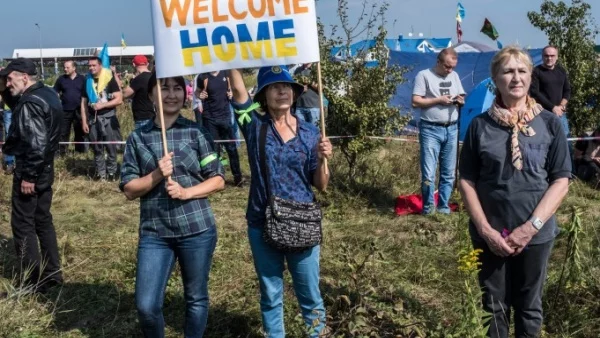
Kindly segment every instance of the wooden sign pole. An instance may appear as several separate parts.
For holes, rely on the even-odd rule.
[[[317,63],[318,79],[319,100],[320,104],[320,125],[322,137],[325,138],[326,136],[325,121],[325,117],[323,97],[322,77],[321,68],[321,63],[319,62]],[[324,162],[326,170],[326,175],[329,175],[328,162],[327,158],[324,158]]]

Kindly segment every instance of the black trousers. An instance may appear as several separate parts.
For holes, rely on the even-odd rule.
[[[479,282],[483,292],[483,309],[493,314],[487,336],[497,338],[508,338],[511,313],[511,307],[514,311],[515,338],[538,337],[542,326],[543,315],[542,306],[542,296],[543,286],[546,276],[547,266],[554,241],[536,245],[530,245],[519,255],[506,258],[500,257],[491,252],[486,243],[473,241],[474,249],[482,249],[484,253],[480,254],[481,269],[479,275]]]
[[[202,114],[198,108],[197,108],[193,110],[196,122],[199,124],[197,125],[203,126],[202,118]]]
[[[25,283],[40,286],[53,283],[62,283],[63,278],[60,268],[60,260],[56,235],[50,210],[52,201],[53,192],[51,186],[39,191],[37,187],[35,195],[25,195],[21,193],[21,181],[16,174],[13,178],[11,224],[16,252],[18,257]]]
[[[235,139],[233,128],[229,120],[224,120],[222,121],[202,118],[204,128],[208,130],[215,141],[220,140],[231,140]],[[220,157],[221,149],[221,145],[224,146],[228,154],[230,167],[233,175],[236,179],[242,177],[240,166],[239,157],[237,150],[236,143],[234,142],[226,142],[224,143],[215,143],[217,153]]]
[[[61,142],[68,142],[70,139],[71,128],[73,128],[75,142],[83,142],[87,139],[82,129],[81,116],[79,110],[64,110],[63,118],[61,126]],[[89,147],[87,144],[75,144],[75,151],[80,153],[84,153],[88,151]],[[60,154],[63,155],[67,153],[69,146],[67,145],[61,145],[60,150]]]

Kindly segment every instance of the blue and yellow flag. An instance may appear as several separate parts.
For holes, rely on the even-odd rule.
[[[460,23],[461,22],[462,22],[465,17],[465,9],[461,3],[459,2],[457,6],[457,8],[456,21]]]
[[[127,46],[125,40],[124,34],[122,32],[121,39],[121,46],[124,50]]]
[[[91,73],[88,72],[86,79],[86,92],[90,104],[97,103],[99,99],[100,93],[102,93],[112,78],[112,72],[110,68],[110,60],[108,52],[108,46],[106,42],[98,56],[102,63],[102,69],[98,77],[97,82],[94,81],[94,78]]]

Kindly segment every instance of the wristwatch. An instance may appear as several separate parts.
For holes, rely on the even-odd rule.
[[[544,223],[540,218],[536,216],[532,216],[529,220],[529,222],[531,222],[534,228],[536,228],[538,231],[541,230],[544,224]]]

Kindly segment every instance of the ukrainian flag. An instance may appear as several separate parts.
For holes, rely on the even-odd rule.
[[[112,78],[112,72],[110,68],[110,60],[108,52],[108,46],[106,42],[98,56],[102,62],[102,69],[99,75],[97,83],[94,82],[94,79],[91,73],[88,73],[86,77],[86,91],[90,104],[98,103],[99,95],[104,90]]]
[[[127,45],[126,44],[124,35],[122,32],[121,39],[121,45],[123,49],[125,49]]]

